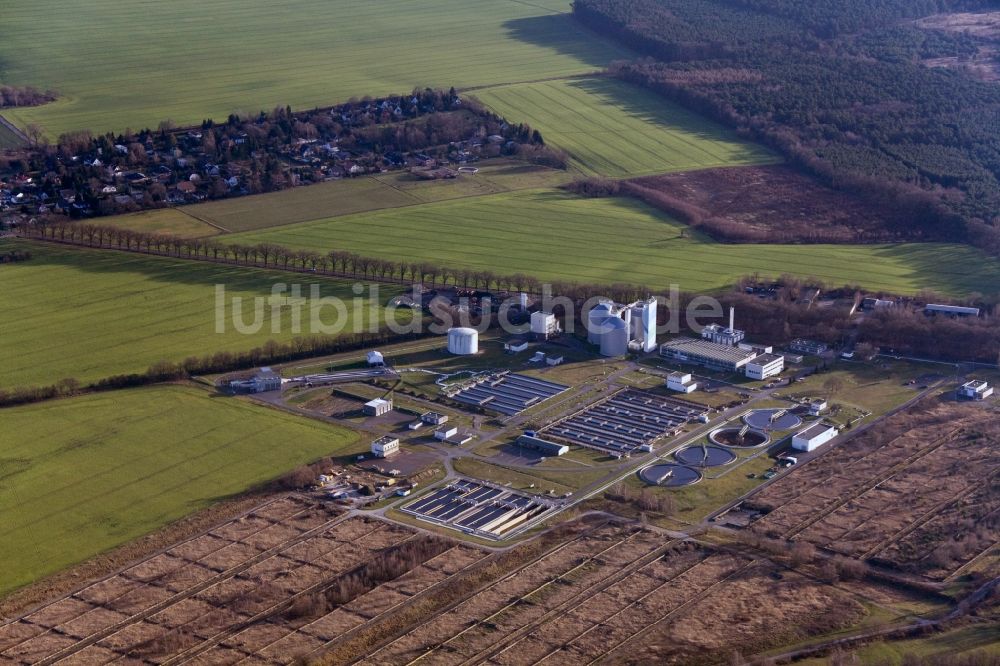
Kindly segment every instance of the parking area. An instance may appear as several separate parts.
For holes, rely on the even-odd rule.
[[[561,393],[569,389],[568,386],[520,374],[506,373],[498,373],[478,379],[448,396],[453,399],[464,403],[498,412],[505,415],[512,416]]]
[[[628,455],[645,446],[652,447],[656,440],[678,433],[686,423],[700,418],[706,411],[704,407],[690,402],[666,396],[660,396],[633,389],[626,389],[542,430],[547,438],[561,440],[577,445],[595,449],[615,455]]]
[[[538,497],[531,496],[483,482],[466,479],[459,479],[403,507],[401,511],[413,515],[422,520],[489,539],[500,539],[516,528],[530,525],[545,517],[558,506],[555,502]]]

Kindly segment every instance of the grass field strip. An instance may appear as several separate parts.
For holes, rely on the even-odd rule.
[[[703,168],[777,162],[779,158],[765,149],[743,141],[733,132],[639,87],[609,77],[593,77],[507,85],[476,91],[475,96],[505,117],[523,120],[541,131],[547,142],[565,149],[573,158],[573,166],[589,176],[632,177]]]
[[[521,191],[344,216],[285,226],[266,231],[232,235],[234,241],[247,244],[270,243],[286,247],[326,252],[333,248],[362,253],[370,251],[371,239],[378,236],[380,257],[392,260],[429,261],[456,268],[495,271],[502,274],[521,272],[545,280],[571,280],[586,283],[625,282],[662,290],[673,284],[688,292],[710,291],[727,287],[744,275],[776,276],[782,273],[818,278],[829,284],[855,283],[896,293],[912,293],[930,284],[943,291],[953,293],[986,290],[984,284],[1000,286],[1000,263],[967,246],[940,244],[853,245],[740,245],[715,243],[637,201],[616,198],[585,199],[549,190]],[[971,277],[967,269],[970,261],[983,265],[984,272]],[[438,241],[443,236],[453,240],[445,246]]]

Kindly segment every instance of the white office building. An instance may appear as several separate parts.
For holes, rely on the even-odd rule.
[[[443,426],[434,432],[434,437],[439,440],[443,441],[455,436],[458,434],[458,428],[454,426]]]
[[[989,385],[986,381],[980,380],[971,380],[962,385],[958,390],[958,398],[977,400],[982,400],[991,396],[994,392],[994,388]]]
[[[380,458],[385,458],[399,452],[399,446],[400,442],[398,438],[388,436],[384,436],[372,442],[371,447],[372,454]]]
[[[693,381],[690,373],[677,372],[673,372],[668,375],[667,384],[667,389],[687,394],[694,392],[697,388],[697,383]]]
[[[784,357],[779,355],[771,354],[762,354],[757,356],[747,363],[745,367],[745,373],[748,378],[759,380],[763,380],[781,373],[784,368]]]

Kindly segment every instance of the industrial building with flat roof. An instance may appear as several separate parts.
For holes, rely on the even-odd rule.
[[[831,425],[819,422],[815,423],[793,435],[792,442],[792,448],[802,451],[811,452],[837,436],[838,432],[837,428]]]
[[[994,393],[994,389],[985,380],[970,380],[961,386],[958,390],[958,397],[967,399],[980,400],[990,397]]]
[[[741,349],[737,346],[732,346],[709,341],[690,338],[681,338],[663,344],[660,349],[660,355],[664,358],[681,362],[698,364],[712,369],[730,372],[738,371],[757,356],[756,352]]]
[[[762,354],[752,359],[745,367],[746,377],[757,380],[763,380],[781,373],[784,368],[784,357],[773,354]]]
[[[371,451],[376,457],[385,458],[390,456],[398,452],[400,442],[398,438],[386,435],[372,442],[371,447]]]
[[[392,411],[393,407],[393,403],[390,399],[376,398],[364,404],[363,411],[364,414],[370,416],[381,416]]]
[[[547,456],[562,456],[570,450],[568,446],[549,441],[527,433],[517,438],[516,443],[520,446],[538,451]]]
[[[788,346],[791,351],[809,355],[819,355],[825,353],[830,348],[824,343],[806,339],[799,338],[792,341]]]
[[[668,375],[667,384],[667,389],[687,394],[697,390],[697,383],[693,381],[690,373],[677,372],[673,372]]]
[[[939,304],[926,304],[924,310],[925,314],[929,315],[942,314],[952,316],[971,316],[978,317],[980,313],[980,308]]]
[[[441,425],[449,421],[449,416],[447,415],[435,412],[428,412],[421,414],[420,419],[423,423],[430,425]]]

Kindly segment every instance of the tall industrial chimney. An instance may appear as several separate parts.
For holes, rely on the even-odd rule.
[[[734,330],[734,307],[730,307],[729,327],[730,331]]]

